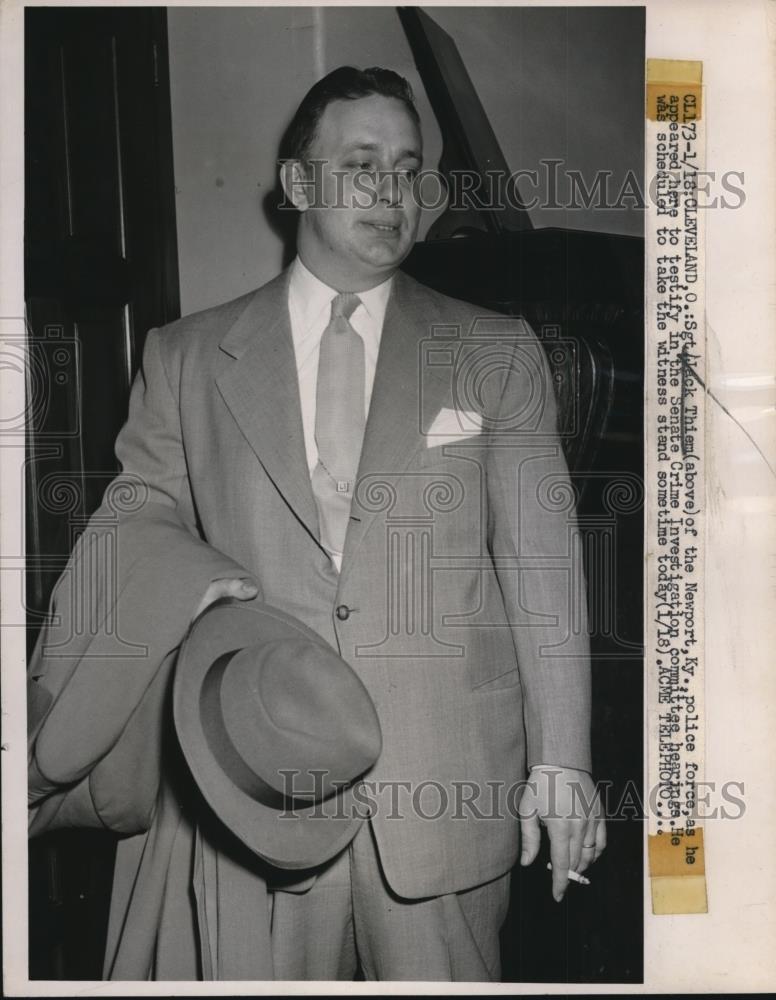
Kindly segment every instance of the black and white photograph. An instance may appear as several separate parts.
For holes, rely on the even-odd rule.
[[[648,607],[650,418],[648,213],[666,200],[645,153],[645,96],[664,108],[648,68],[648,4],[546,5],[529,6],[35,5],[23,6],[23,321],[3,328],[3,366],[24,381],[23,412],[1,428],[18,461],[24,544],[2,554],[22,611],[11,623],[26,677],[27,815],[21,918],[28,986],[67,993],[77,982],[163,993],[213,982],[365,990],[367,985],[532,984],[545,993],[617,984],[638,993],[650,979],[646,922],[708,919],[714,829],[686,857],[701,905],[666,903],[676,872],[657,849],[695,825],[690,817],[647,852],[647,816],[661,816],[661,778],[650,770],[648,746],[652,716]],[[685,351],[681,379],[682,459],[692,393],[721,402],[723,392]],[[739,775],[702,768],[703,741],[689,735],[713,798]],[[748,192],[732,161],[722,184],[744,209]],[[701,733],[704,706],[676,689]]]

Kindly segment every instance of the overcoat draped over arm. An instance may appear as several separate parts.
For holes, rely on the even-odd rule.
[[[177,650],[208,584],[217,578],[249,575],[241,565],[201,540],[179,435],[176,398],[159,354],[156,331],[149,334],[142,370],[132,388],[129,419],[117,440],[116,453],[122,468],[78,542],[51,598],[49,622],[39,637],[28,670],[29,795],[31,836],[66,827],[106,828],[124,836],[118,845],[104,974],[111,979],[272,979],[266,885],[261,865],[241,855],[231,837],[199,800],[175,746],[169,694]]]

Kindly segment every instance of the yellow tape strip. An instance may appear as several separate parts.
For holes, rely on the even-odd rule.
[[[699,827],[648,836],[648,856],[652,895],[652,908],[654,914],[685,913],[707,913],[705,870],[705,856],[703,830]]]
[[[703,829],[693,828],[687,831],[683,830],[648,836],[649,869],[651,877],[676,877],[705,875],[705,863]]]
[[[653,121],[668,121],[675,120],[681,123],[700,120],[702,116],[702,61],[678,60],[648,59],[646,78],[646,117]]]
[[[646,83],[658,82],[663,83],[667,81],[679,83],[700,85],[702,81],[702,62],[689,60],[647,59]]]
[[[706,889],[706,881],[704,876],[691,876],[689,877],[660,877],[651,879],[652,895],[652,911],[655,915],[708,913]]]

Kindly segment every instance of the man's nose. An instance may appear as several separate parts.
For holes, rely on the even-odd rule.
[[[380,171],[378,175],[378,200],[388,207],[402,207],[403,201],[403,193],[400,182],[399,173],[396,171]]]

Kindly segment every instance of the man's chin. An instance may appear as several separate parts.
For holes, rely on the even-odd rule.
[[[372,244],[360,253],[361,260],[370,265],[377,270],[388,270],[395,269],[399,266],[409,253],[411,246],[405,245],[376,245]]]

